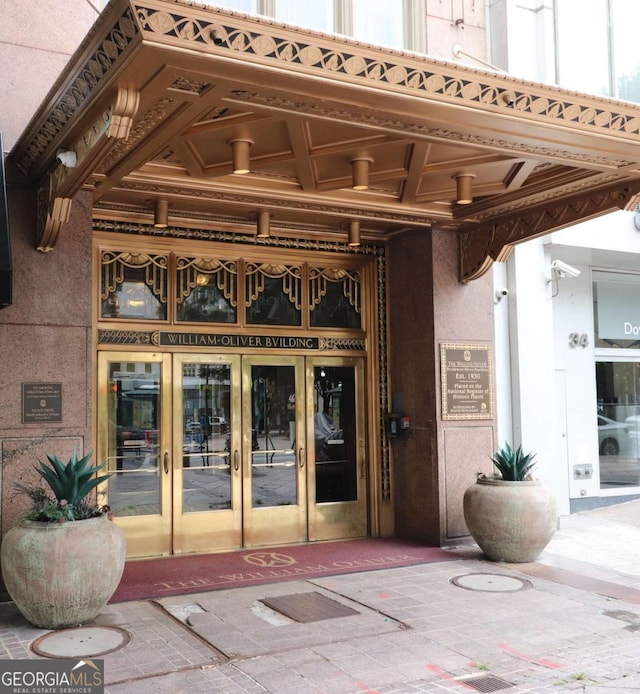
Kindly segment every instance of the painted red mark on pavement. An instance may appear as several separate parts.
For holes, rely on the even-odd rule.
[[[463,682],[459,681],[452,675],[443,670],[438,666],[434,664],[428,664],[426,667],[429,671],[444,680],[453,681],[460,686],[467,689],[475,689],[468,685]]]
[[[523,653],[504,643],[499,643],[498,647],[510,655],[517,658],[552,669],[559,669],[563,667],[561,664],[544,659],[537,658]]]
[[[391,597],[391,594],[385,593],[379,593],[378,592],[377,597],[382,599],[386,599]]]

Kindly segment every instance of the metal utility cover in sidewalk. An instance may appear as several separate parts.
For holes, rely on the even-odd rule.
[[[484,693],[499,691],[514,687],[514,685],[492,674],[484,674],[480,675],[475,675],[456,678],[454,681],[459,683],[465,687],[474,689]]]
[[[260,600],[263,604],[297,622],[305,623],[359,614],[357,611],[314,591],[314,592],[264,598]]]

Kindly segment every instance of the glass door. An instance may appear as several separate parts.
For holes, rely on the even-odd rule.
[[[242,501],[240,443],[240,357],[220,355],[182,355],[99,353],[99,413],[98,442],[99,458],[114,473],[107,483],[107,502],[127,538],[127,552],[129,558],[191,552],[210,552],[240,547],[242,543]]]
[[[240,547],[242,543],[240,444],[240,360],[238,356],[216,355],[178,355],[173,358],[173,553],[215,551]]]
[[[237,548],[363,536],[367,530],[363,360],[340,358],[103,352],[99,354],[98,457],[114,473],[107,483],[107,501],[128,539],[128,557],[158,556],[172,553],[211,552]]]
[[[309,458],[308,492],[309,496],[309,540],[323,540],[364,536],[367,532],[367,520],[366,485],[367,481],[363,365],[360,359],[314,357],[306,359],[306,408],[313,418],[307,415],[307,420],[312,422],[308,436],[308,447],[312,454]]]
[[[113,474],[108,481],[107,501],[117,522],[123,529],[127,538],[128,557],[155,556],[170,553],[172,546],[172,520],[171,509],[172,491],[170,426],[171,420],[171,402],[170,398],[171,370],[170,355],[148,354],[100,353],[98,359],[99,389],[98,414],[98,458]]]
[[[243,508],[244,546],[273,545],[306,541],[307,537],[307,498],[306,475],[307,458],[304,411],[304,360],[300,357],[243,357]]]

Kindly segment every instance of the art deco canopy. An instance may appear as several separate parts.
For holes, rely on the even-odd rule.
[[[73,195],[87,185],[93,192],[96,218],[152,221],[156,202],[174,226],[189,229],[253,229],[260,212],[270,212],[271,226],[280,235],[345,239],[351,222],[359,221],[363,241],[381,242],[408,229],[444,229],[460,235],[460,280],[481,276],[494,260],[505,260],[513,243],[616,209],[634,207],[640,187],[640,108],[636,105],[562,90],[423,56],[389,50],[225,11],[168,0],[113,0],[63,72],[11,154],[14,163],[41,192],[40,250],[52,249],[68,215]],[[59,151],[72,152],[73,167],[57,161]]]

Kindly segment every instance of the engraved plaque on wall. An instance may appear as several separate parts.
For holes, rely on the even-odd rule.
[[[487,344],[458,344],[442,343],[441,351],[442,420],[492,419],[494,415],[494,374],[492,346]]]
[[[62,422],[62,384],[58,383],[22,383],[22,423],[37,423]]]

